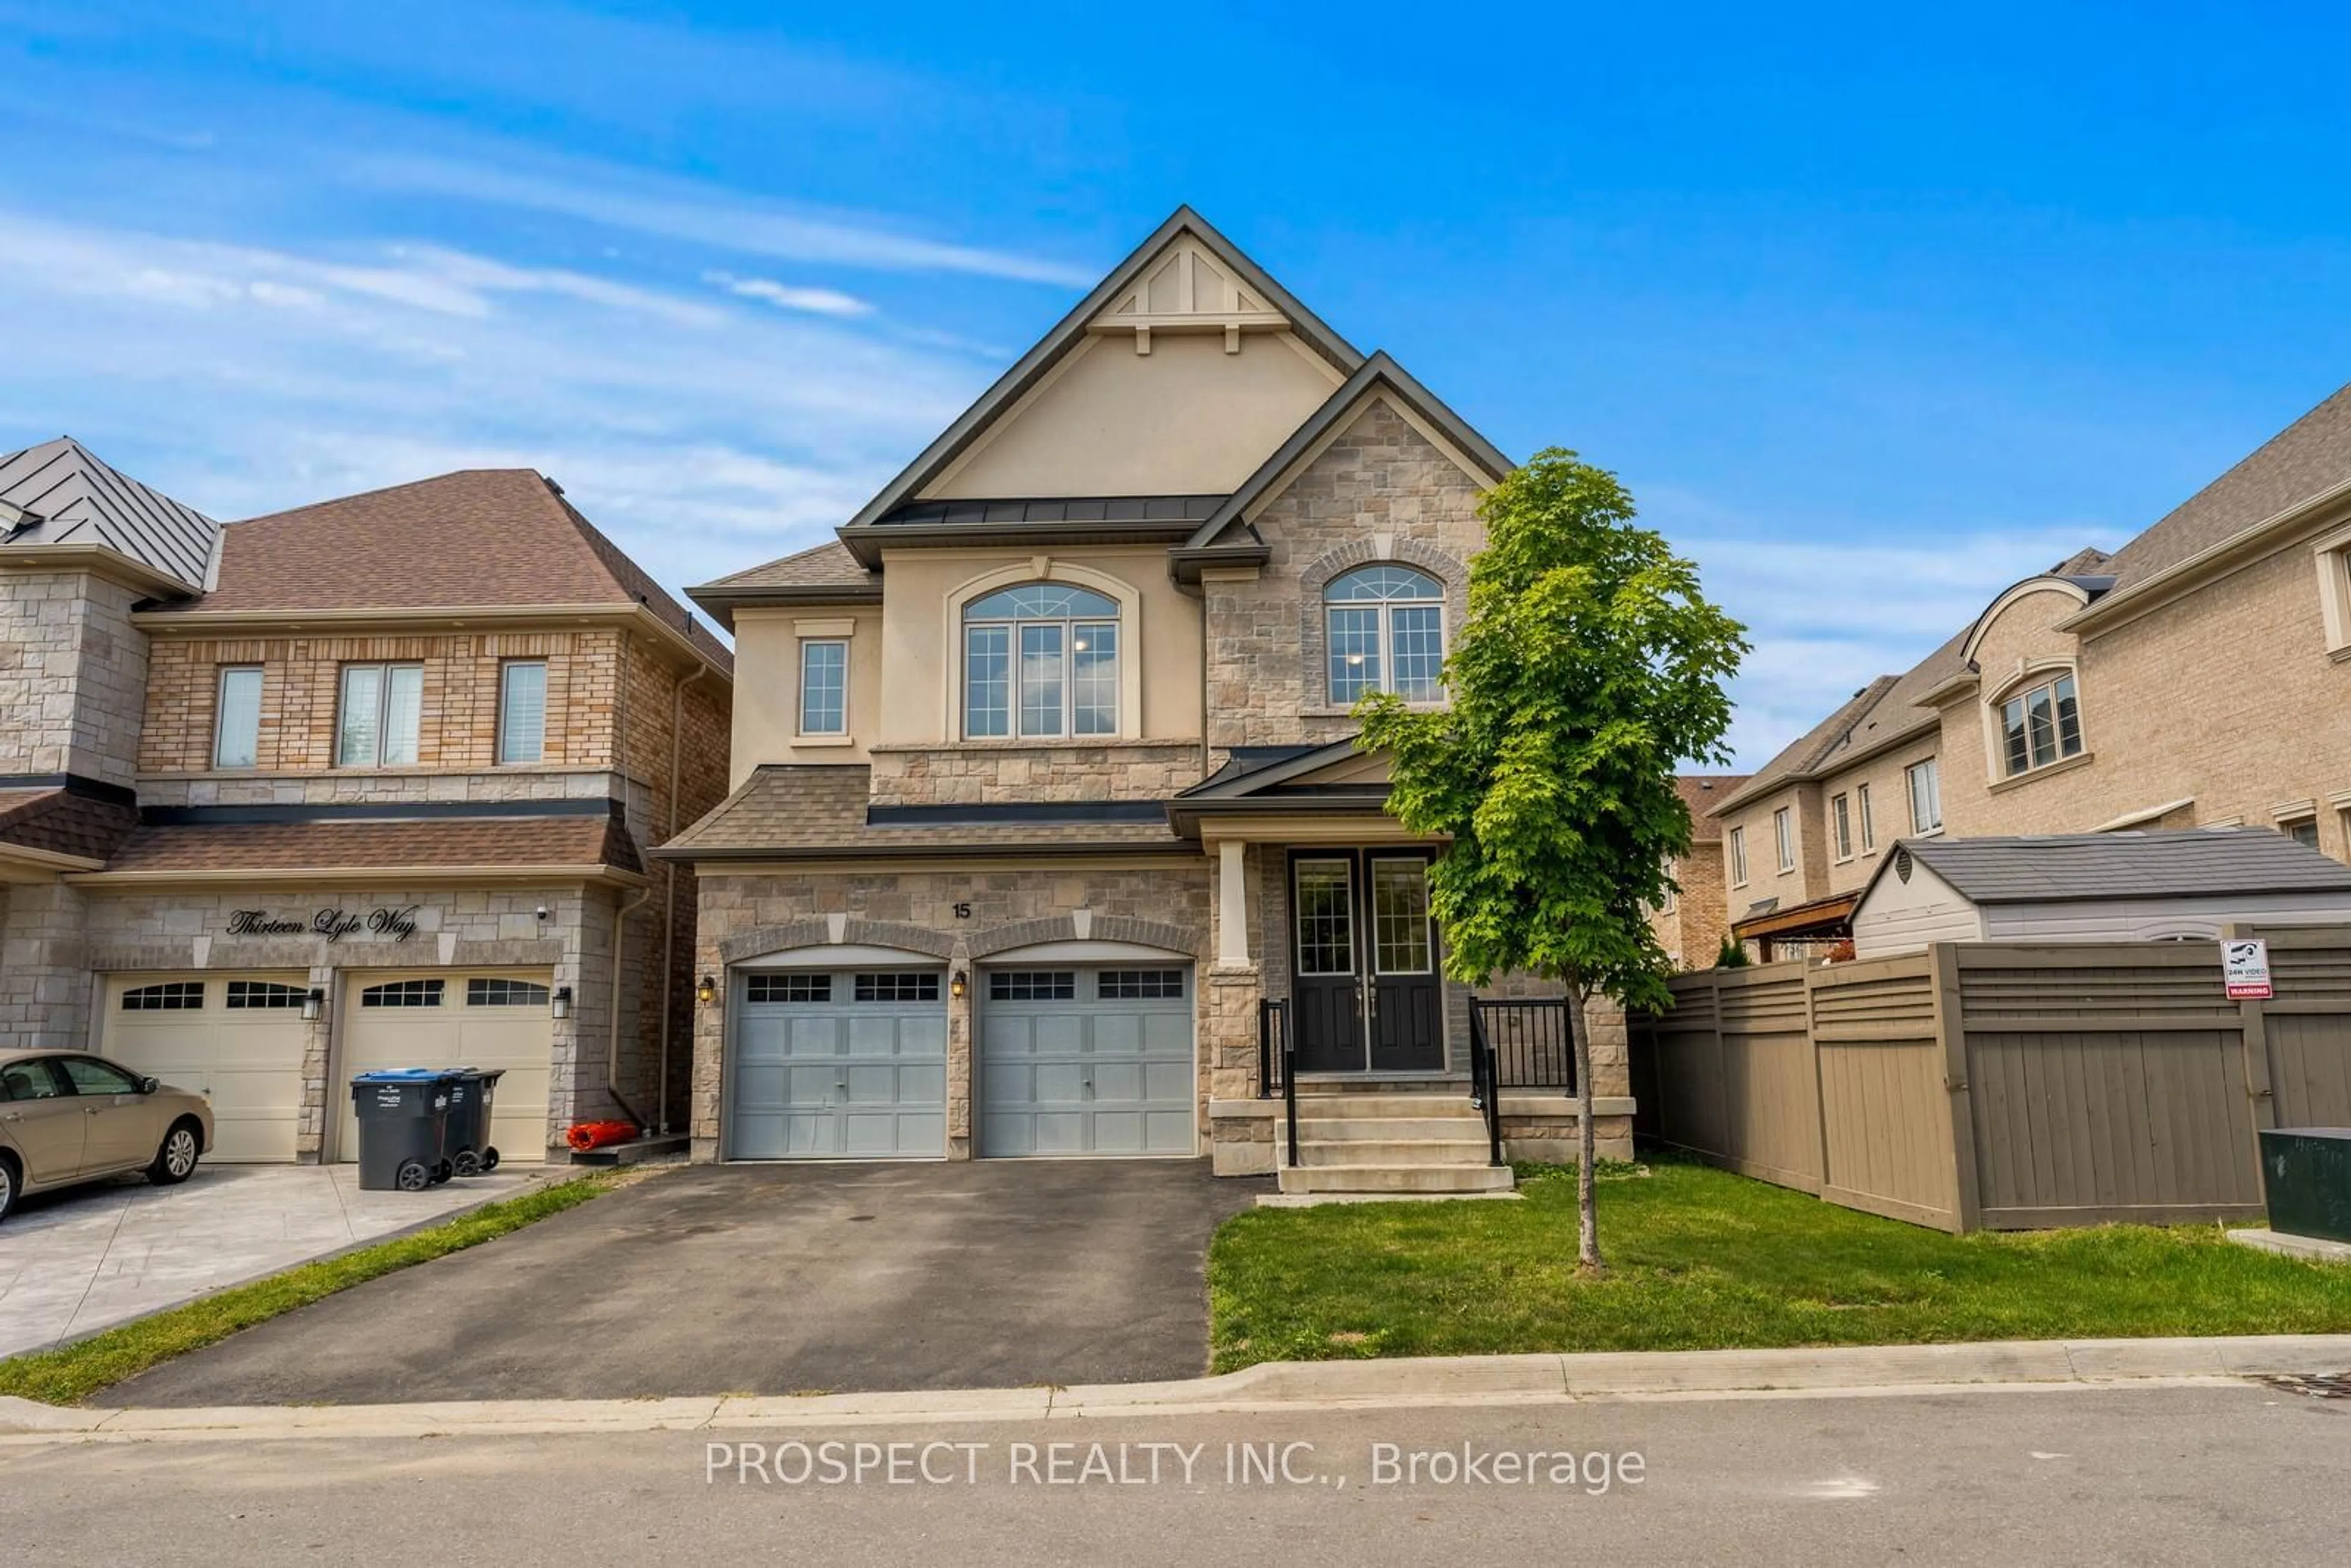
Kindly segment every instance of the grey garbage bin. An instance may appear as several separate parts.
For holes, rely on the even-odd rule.
[[[443,1070],[414,1068],[359,1073],[350,1083],[359,1132],[359,1185],[362,1189],[419,1191],[450,1178],[455,1168],[445,1151],[448,1113],[455,1075]]]
[[[452,1075],[444,1148],[456,1176],[463,1177],[486,1175],[496,1168],[501,1155],[489,1140],[496,1086],[505,1070],[484,1070],[469,1067],[455,1070]]]

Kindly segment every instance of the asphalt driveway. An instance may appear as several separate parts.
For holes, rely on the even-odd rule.
[[[700,1167],[667,1172],[486,1244],[359,1286],[116,1385],[108,1403],[178,1406],[833,1392],[1135,1381],[1198,1376],[1207,1365],[1204,1252],[1215,1228],[1271,1183],[1210,1176],[1207,1161],[1002,1161],[963,1163]]]

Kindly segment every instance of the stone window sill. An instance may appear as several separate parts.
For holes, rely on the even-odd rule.
[[[544,762],[529,764],[496,764],[371,768],[330,765],[303,768],[277,768],[141,770],[137,777],[144,781],[248,781],[259,779],[290,780],[349,778],[437,778],[497,775],[583,775],[612,772],[611,767],[580,763]]]
[[[2050,777],[2086,766],[2095,760],[2095,752],[2085,750],[2074,756],[2016,775],[2001,779],[1989,786],[1989,793],[2000,794],[2019,789]]]
[[[1144,738],[1120,737],[956,739],[933,742],[874,744],[867,748],[874,755],[903,755],[952,752],[1061,752],[1102,749],[1197,751],[1202,744],[1197,737],[1188,739]]]
[[[1324,717],[1350,717],[1354,716],[1353,706],[1333,706],[1326,704],[1319,706],[1303,706],[1299,711],[1303,716]],[[1442,712],[1449,709],[1449,703],[1437,701],[1411,703],[1405,704],[1407,711],[1420,713]]]
[[[797,748],[838,747],[850,747],[856,744],[852,736],[838,734],[820,734],[817,735],[795,735],[792,744]]]

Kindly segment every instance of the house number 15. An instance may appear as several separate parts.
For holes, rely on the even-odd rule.
[[[963,921],[971,917],[971,904],[967,902],[957,902],[952,905],[952,912],[955,918]]]

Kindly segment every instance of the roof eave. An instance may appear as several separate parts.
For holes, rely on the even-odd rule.
[[[191,583],[107,544],[92,543],[37,543],[0,546],[0,567],[60,567],[94,571],[157,598],[194,598],[203,591],[201,585]]]
[[[730,633],[735,631],[734,613],[738,609],[772,607],[782,608],[880,604],[883,599],[880,586],[808,585],[726,589],[705,586],[684,590],[689,599]]]
[[[1151,519],[1081,519],[993,524],[849,524],[836,530],[842,543],[869,570],[882,566],[882,550],[891,548],[1093,544],[1171,544],[1189,539],[1196,525],[1187,520]]]
[[[2286,535],[2338,520],[2326,514],[2351,497],[2351,480],[2299,501],[2267,518],[2147,576],[2119,586],[2094,599],[2054,628],[2084,636],[2105,631],[2167,604],[2207,580],[2237,569],[2267,553]]]

